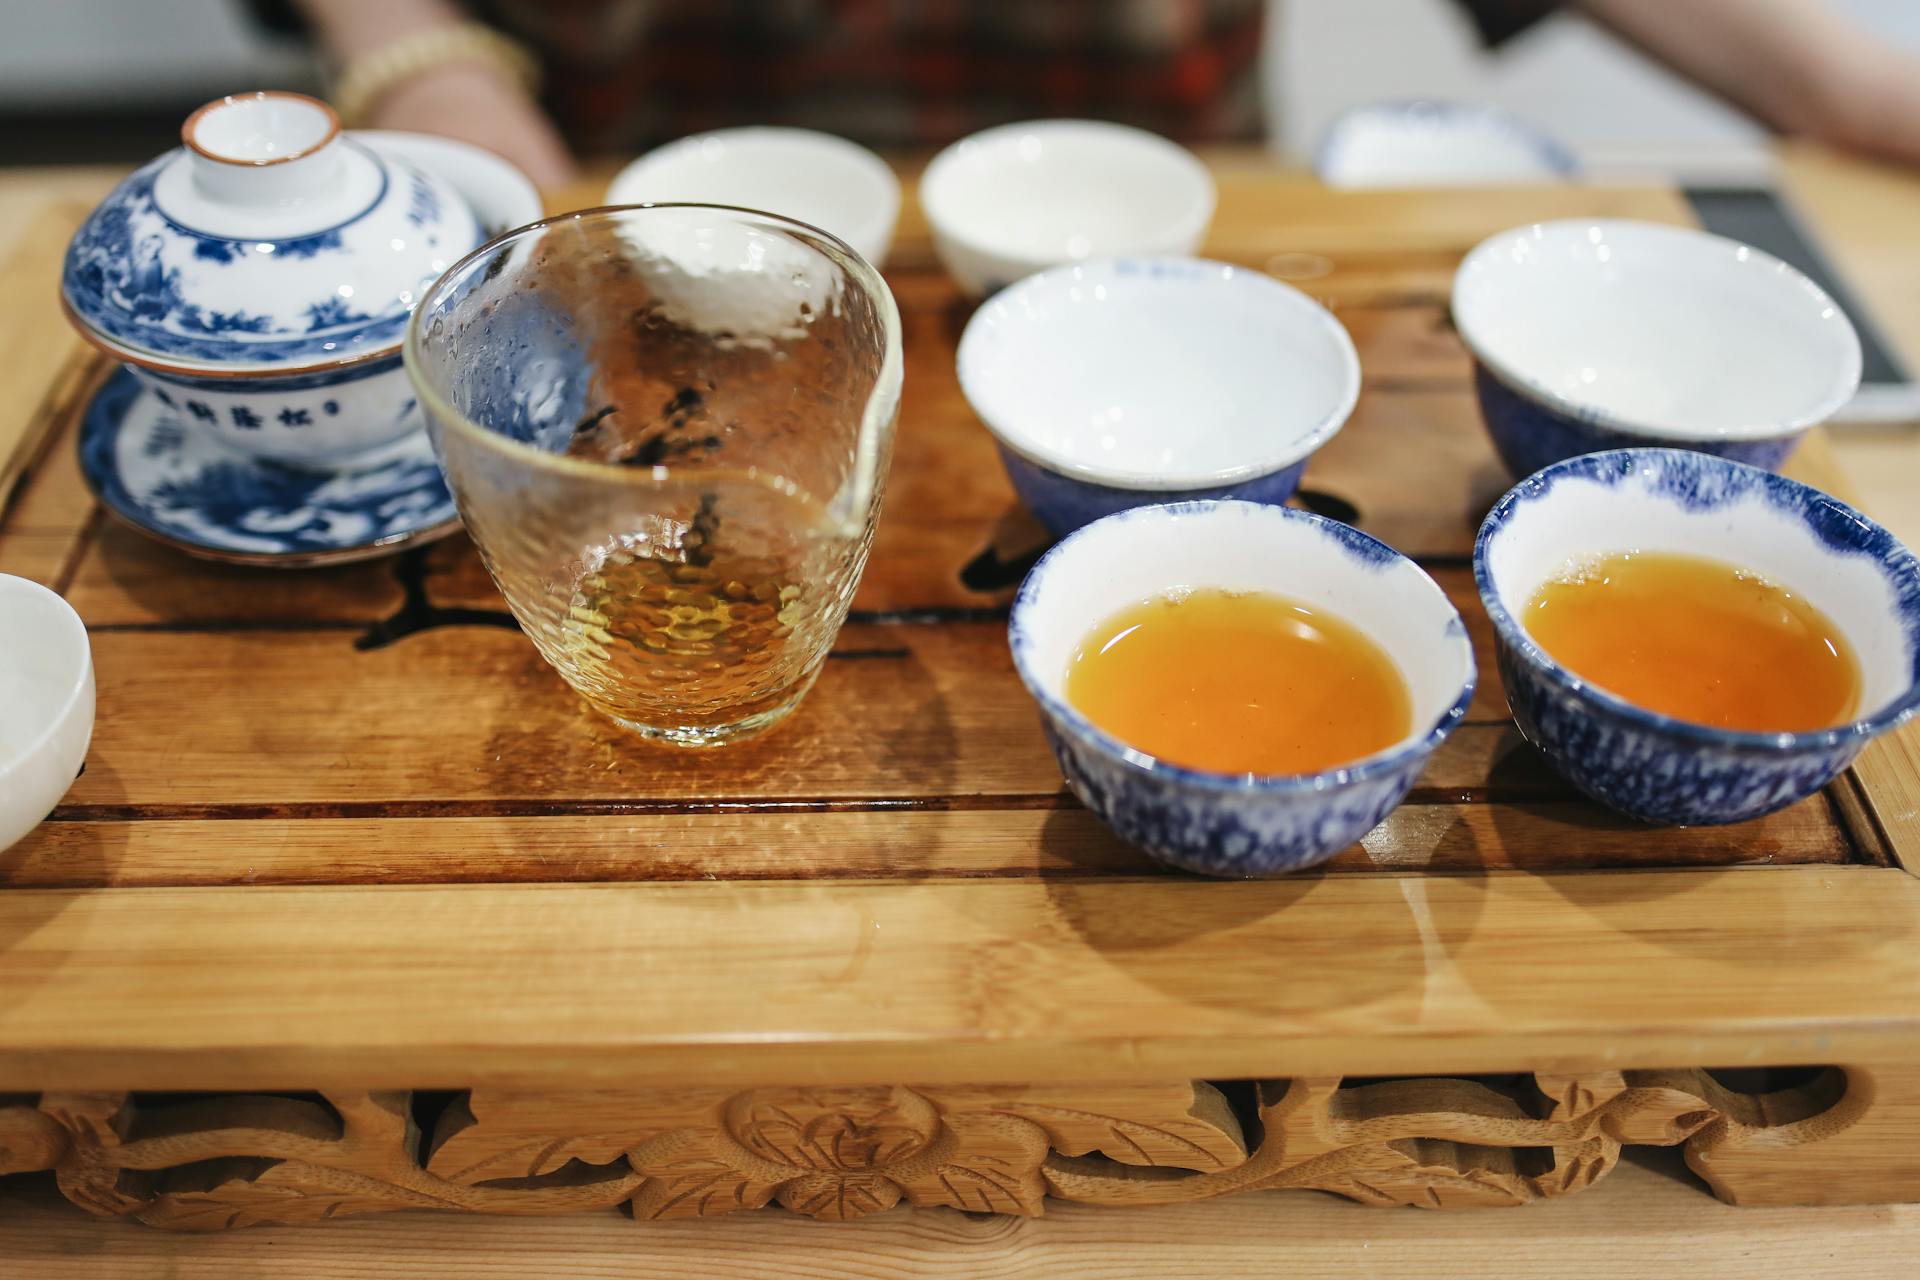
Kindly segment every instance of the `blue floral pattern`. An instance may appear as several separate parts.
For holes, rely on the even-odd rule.
[[[315,333],[329,331],[369,321],[374,318],[367,313],[354,308],[343,298],[336,296],[310,304],[307,309],[308,331]]]
[[[442,218],[442,208],[439,196],[416,169],[411,175],[408,221],[417,227],[437,226]]]
[[[306,237],[273,242],[212,238],[201,238],[195,245],[194,256],[199,259],[226,264],[241,262],[248,251],[270,253],[280,260],[306,259],[343,249],[344,241],[338,229]]]
[[[1323,792],[1203,792],[1185,785],[1177,778],[1162,778],[1062,733],[1051,720],[1043,725],[1054,755],[1073,793],[1123,840],[1178,868],[1210,876],[1252,878],[1284,874],[1316,865],[1360,839],[1397,807],[1424,768],[1431,749],[1411,755],[1387,771]]]
[[[166,407],[123,370],[104,384],[83,418],[79,447],[83,471],[90,486],[116,515],[136,527],[195,555],[254,563],[313,563],[364,558],[456,528],[456,512],[423,431],[365,471],[337,472],[296,469],[236,455]]]
[[[447,259],[475,246],[484,234],[470,208],[451,209],[428,176],[405,160],[348,142],[381,175],[373,203],[339,226],[279,241],[209,235],[183,226],[160,206],[155,193],[161,175],[183,155],[176,150],[129,176],[91,215],[69,246],[61,287],[69,304],[85,325],[118,343],[164,358],[225,363],[293,364],[332,361],[396,346],[402,336],[414,297],[423,292]],[[272,287],[240,289],[251,305],[236,307],[207,300],[237,296],[234,281],[255,279],[272,279]],[[345,285],[372,265],[379,287]],[[392,237],[392,225],[424,229],[425,236]],[[298,267],[332,260],[334,267],[316,272]]]

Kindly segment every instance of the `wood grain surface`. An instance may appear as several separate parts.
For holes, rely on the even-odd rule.
[[[1482,652],[1483,687],[1468,725],[1389,822],[1318,875],[1263,885],[1208,884],[1157,872],[1064,795],[999,638],[1008,588],[1039,543],[952,381],[951,344],[965,320],[909,204],[894,265],[911,366],[891,500],[852,624],[806,710],[777,736],[724,757],[668,756],[635,746],[581,710],[497,614],[498,599],[463,539],[385,564],[290,576],[225,570],[182,559],[101,518],[72,463],[71,417],[91,365],[58,359],[58,334],[26,333],[56,355],[8,369],[29,384],[32,423],[66,427],[0,518],[0,566],[63,588],[92,625],[103,707],[94,758],[54,822],[0,858],[0,1090],[680,1086],[922,1081],[990,1085],[1075,1075],[1112,1081],[1704,1064],[1848,1063],[1869,1122],[1836,1113],[1817,1143],[1788,1126],[1715,1155],[1732,1194],[1791,1199],[1910,1195],[1920,1134],[1920,1082],[1870,1065],[1912,1061],[1920,996],[1920,881],[1920,753],[1911,737],[1882,744],[1832,793],[1742,828],[1654,832],[1609,819],[1568,791],[1508,728],[1463,564],[1474,523],[1506,483],[1482,438],[1444,300],[1458,254],[1501,225],[1577,213],[1686,219],[1671,193],[1597,188],[1489,192],[1331,193],[1244,156],[1220,155],[1222,206],[1209,251],[1292,280],[1334,306],[1360,344],[1369,384],[1352,424],[1309,470],[1307,499],[1420,556],[1463,606]],[[1385,1217],[1315,1197],[1246,1199],[1103,1214],[1067,1205],[1032,1223],[973,1221],[939,1209],[830,1228],[770,1213],[717,1223],[357,1221],[189,1243],[51,1212],[45,1192],[0,1182],[0,1254],[28,1274],[615,1274],[1315,1274],[1551,1271],[1587,1274],[1751,1274],[1754,1252],[1793,1274],[1907,1274],[1920,1227],[1903,1208],[1793,1215],[1720,1209],[1654,1156],[1585,1195],[1515,1215]],[[51,296],[50,244],[79,207],[55,210],[2,281]],[[1801,477],[1842,490],[1822,440],[1795,460]],[[1889,258],[1907,251],[1887,221],[1862,237]],[[1886,196],[1891,185],[1853,171],[1834,186]],[[1867,490],[1914,470],[1900,445]]]
[[[1043,878],[1166,874],[1083,809],[1058,793],[1028,797],[1026,806],[912,808],[897,800],[792,806],[781,812],[732,812],[737,803],[655,810],[632,802],[614,802],[563,815],[236,818],[233,807],[187,810],[192,816],[65,820],[49,824],[38,839],[0,854],[0,876],[14,888],[154,887],[208,885],[382,884],[695,881],[748,880]],[[1455,875],[1506,870],[1845,863],[1858,855],[1821,798],[1734,828],[1649,830],[1622,821],[1604,829],[1584,802],[1560,798],[1490,804],[1408,803],[1325,867],[1324,875],[1389,871]]]
[[[571,695],[518,632],[502,628],[442,628],[366,652],[355,647],[355,633],[247,629],[197,633],[96,630],[92,638],[100,688],[99,747],[65,802],[68,812],[106,805],[139,809],[182,805],[448,801],[786,798],[1051,794],[1061,785],[1030,698],[1011,669],[1003,622],[847,626],[816,688],[790,729],[722,754],[687,755],[651,747],[598,720]],[[1424,782],[1437,789],[1509,790],[1500,752],[1511,743],[1501,705],[1483,695],[1470,710],[1459,744],[1443,751]],[[1528,755],[1508,769],[1514,793],[1572,796]],[[543,758],[537,744],[565,740],[572,749]]]
[[[749,1280],[928,1277],[1006,1280],[1042,1275],[1067,1280],[1239,1280],[1243,1278],[1453,1280],[1469,1275],[1574,1276],[1589,1280],[1685,1276],[1693,1280],[1750,1280],[1758,1274],[1817,1280],[1906,1280],[1920,1251],[1920,1206],[1862,1206],[1819,1209],[1733,1208],[1700,1193],[1673,1151],[1646,1148],[1590,1192],[1513,1212],[1489,1211],[1443,1215],[1375,1210],[1330,1196],[1275,1192],[1120,1212],[1066,1203],[1033,1220],[900,1208],[850,1223],[824,1223],[785,1214],[735,1215],[717,1220],[637,1224],[615,1210],[553,1219],[490,1218],[434,1213],[349,1218],[309,1225],[190,1237],[80,1215],[58,1195],[49,1176],[0,1181],[0,1256],[31,1280],[232,1280],[358,1280],[394,1276],[472,1280],[679,1280],[691,1276]]]
[[[0,373],[0,513],[4,512],[19,479],[38,456],[48,434],[59,425],[56,406],[65,402],[64,384],[85,374],[87,348],[62,318],[56,295],[45,286],[46,263],[59,260],[85,207],[56,203],[40,211],[0,268],[0,296],[7,304],[0,312],[0,350],[6,353],[5,373]]]
[[[1896,869],[1806,866],[1718,872],[1634,871],[1415,877],[1351,876],[1245,883],[1145,878],[538,885],[10,890],[0,896],[0,1089],[241,1088],[528,1086],[865,1081],[981,1084],[1056,1079],[1067,1061],[1086,1080],[1476,1072],[1603,1059],[1610,1067],[1711,1063],[1885,1062],[1912,1049],[1911,1011],[1920,1007],[1920,880]]]
[[[854,614],[818,688],[782,732],[719,756],[687,757],[642,746],[584,709],[509,625],[496,592],[464,537],[385,563],[287,575],[198,564],[94,515],[66,444],[49,457],[7,526],[42,538],[40,572],[61,581],[92,629],[102,708],[91,763],[53,822],[0,860],[8,884],[44,886],[533,880],[1094,874],[1145,869],[1067,798],[1004,648],[1004,602],[1043,537],[1021,512],[953,377],[951,351],[967,313],[933,263],[916,212],[908,210],[893,277],[903,308],[910,376],[888,507]],[[1488,447],[1466,384],[1466,357],[1446,320],[1444,287],[1453,257],[1494,226],[1566,212],[1581,196],[1562,190],[1351,197],[1230,160],[1222,164],[1221,251],[1292,274],[1339,309],[1364,353],[1369,387],[1352,422],[1309,470],[1311,497],[1425,559],[1469,622],[1483,674],[1469,723],[1437,756],[1404,812],[1338,861],[1337,870],[1568,868],[1875,861],[1877,830],[1851,837],[1826,798],[1730,831],[1651,831],[1613,820],[1582,801],[1513,735],[1465,554],[1480,513],[1507,483]],[[1683,217],[1670,193],[1617,189],[1595,196],[1608,211]],[[443,821],[493,823],[483,833]]]
[[[1891,861],[1920,876],[1920,724],[1912,724],[1875,744],[1860,756],[1853,771],[1864,789],[1863,799]]]
[[[953,382],[951,347],[968,313],[934,265],[917,212],[908,209],[892,276],[906,320],[908,387],[889,505],[852,621],[803,711],[773,736],[717,756],[683,756],[640,746],[583,710],[508,623],[472,551],[460,538],[389,563],[294,575],[226,570],[175,556],[100,518],[61,439],[0,524],[0,569],[17,562],[65,590],[91,626],[102,708],[90,764],[53,820],[0,862],[0,1088],[285,1088],[621,1082],[1010,1081],[1048,1077],[1067,1058],[1111,1079],[1512,1069],[1517,1064],[1875,1061],[1911,1046],[1920,883],[1879,863],[1904,832],[1849,790],[1737,829],[1653,832],[1611,819],[1567,790],[1508,725],[1464,560],[1479,516],[1507,483],[1484,440],[1444,301],[1454,261],[1496,228],[1577,211],[1682,219],[1671,193],[1626,189],[1341,194],[1225,156],[1213,252],[1291,279],[1335,307],[1359,343],[1369,383],[1352,423],[1309,467],[1305,498],[1419,555],[1459,602],[1482,649],[1483,687],[1469,723],[1436,758],[1405,809],[1321,875],[1268,885],[1200,883],[1154,871],[1066,797],[1005,651],[1003,608],[1040,541]],[[1833,475],[1817,443],[1795,465],[1816,481]],[[47,403],[77,408],[74,386],[48,382]]]

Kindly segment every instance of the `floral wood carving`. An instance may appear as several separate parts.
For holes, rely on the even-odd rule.
[[[52,1117],[34,1107],[32,1097],[15,1097],[0,1095],[0,1175],[53,1168],[67,1148],[67,1133]]]
[[[941,1113],[927,1097],[904,1087],[754,1090],[728,1100],[719,1125],[679,1129],[650,1139],[628,1154],[629,1163],[647,1179],[632,1201],[636,1217],[699,1216],[761,1206],[776,1198],[787,1209],[824,1219],[845,1219],[888,1208],[904,1197],[917,1205],[943,1205],[986,1212],[1038,1214],[1046,1189],[1038,1171],[1050,1147],[1040,1127],[1006,1112]]]
[[[1258,1122],[1253,1145],[1223,1089],[1196,1081],[1162,1086],[692,1089],[539,1094],[479,1089],[441,1106],[423,1134],[410,1093],[202,1097],[47,1093],[36,1105],[0,1098],[0,1170],[54,1168],[66,1196],[91,1211],[190,1231],[416,1207],[510,1214],[564,1213],[626,1203],[639,1219],[710,1216],[771,1205],[833,1221],[907,1204],[1026,1215],[1042,1213],[1046,1196],[1102,1204],[1171,1203],[1254,1189],[1318,1188],[1372,1204],[1444,1208],[1510,1205],[1577,1192],[1611,1171],[1624,1144],[1687,1145],[1689,1162],[1712,1179],[1717,1153],[1815,1143],[1851,1127],[1867,1106],[1835,1069],[1773,1094],[1738,1094],[1697,1070],[1365,1082],[1307,1078],[1242,1085],[1244,1112]]]

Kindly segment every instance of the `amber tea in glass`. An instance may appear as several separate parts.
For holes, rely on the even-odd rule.
[[[532,225],[487,245],[440,279],[416,311],[405,356],[466,526],[520,624],[549,662],[594,708],[649,738],[685,745],[719,745],[773,725],[805,696],[844,618],[871,544],[902,382],[897,308],[876,271],[832,237],[771,215],[703,206],[665,205],[590,211]]]

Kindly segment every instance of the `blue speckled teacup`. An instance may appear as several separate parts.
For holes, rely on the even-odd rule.
[[[974,314],[958,347],[957,368],[964,395],[998,442],[1008,475],[1025,506],[1057,537],[1117,511],[1145,505],[1224,498],[1282,505],[1294,491],[1310,456],[1336,434],[1354,408],[1360,385],[1359,361],[1345,329],[1324,307],[1297,290],[1256,271],[1217,262],[1177,258],[1115,258],[1065,265],[1034,275],[997,294]]]
[[[1584,456],[1554,465],[1520,483],[1495,506],[1480,530],[1473,558],[1480,594],[1496,629],[1499,664],[1518,729],[1575,785],[1602,803],[1640,820],[1671,824],[1724,824],[1761,816],[1815,793],[1846,768],[1870,740],[1910,719],[1920,705],[1920,561],[1886,531],[1824,493],[1771,473],[1709,455],[1670,449],[1629,449]],[[1575,676],[1540,650],[1517,620],[1531,597],[1551,578],[1582,558],[1627,551],[1684,552],[1742,565],[1786,587],[1826,614],[1849,640],[1863,667],[1862,715],[1835,729],[1800,733],[1735,732],[1684,721],[1641,708]]]
[[[1215,876],[1272,876],[1316,865],[1360,838],[1399,804],[1436,748],[1452,732],[1471,702],[1476,676],[1472,647],[1460,618],[1438,586],[1413,561],[1348,526],[1301,511],[1241,501],[1207,501],[1135,508],[1091,523],[1050,550],[1029,574],[1013,605],[1009,636],[1016,669],[1039,705],[1049,740],[1073,793],[1122,838],[1173,866]],[[1359,627],[1388,652],[1409,684],[1414,714],[1413,732],[1387,750],[1332,770],[1306,775],[1230,775],[1179,767],[1138,751],[1096,727],[1065,700],[1064,684],[1071,655],[1090,630],[1126,606],[1184,587],[1274,592],[1323,607]]]
[[[1638,222],[1581,219],[1516,228],[1491,237],[1467,255],[1454,281],[1451,309],[1461,337],[1475,358],[1475,383],[1485,424],[1500,457],[1517,477],[1566,458],[1623,447],[1648,446],[1694,449],[1773,470],[1807,431],[1845,405],[1857,391],[1861,370],[1860,342],[1847,316],[1827,293],[1790,265],[1739,242],[1691,230]]]

